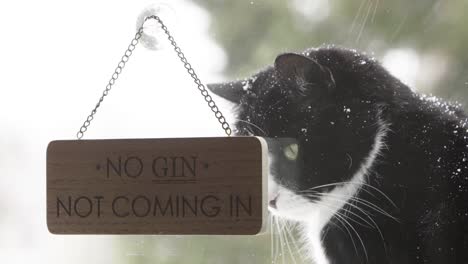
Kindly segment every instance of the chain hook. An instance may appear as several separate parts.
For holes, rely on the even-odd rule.
[[[205,87],[201,82],[191,65],[186,58],[184,54],[170,33],[168,29],[161,19],[156,15],[150,15],[145,17],[141,26],[140,26],[114,71],[110,79],[96,105],[86,119],[76,134],[77,139],[80,140],[83,138],[84,134],[94,118],[94,116],[101,104],[112,88],[139,42],[144,30],[144,23],[150,19],[155,19],[160,25],[174,49],[187,71],[187,72],[192,78],[198,89],[219,122],[226,135],[231,137],[232,131],[230,126]]]

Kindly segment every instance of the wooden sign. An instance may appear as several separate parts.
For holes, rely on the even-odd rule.
[[[47,148],[47,222],[50,232],[56,234],[227,234],[252,235],[260,232],[265,228],[266,200],[267,147],[264,139],[255,137],[224,137],[220,138],[137,139],[52,141]]]

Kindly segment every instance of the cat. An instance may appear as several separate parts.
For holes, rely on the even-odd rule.
[[[235,124],[236,135],[243,136],[252,135],[270,138],[295,138],[297,142],[284,147],[282,152],[271,157],[268,193],[270,212],[277,217],[297,222],[300,226],[309,258],[316,264],[350,263],[468,263],[468,132],[467,117],[460,104],[447,103],[435,97],[418,94],[389,73],[377,60],[357,51],[334,46],[307,49],[301,53],[286,53],[278,55],[273,64],[246,79],[206,86],[214,93],[234,103],[238,120]]]

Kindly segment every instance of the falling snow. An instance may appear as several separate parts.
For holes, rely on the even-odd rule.
[[[246,91],[250,89],[251,87],[250,82],[248,81],[242,81],[242,87],[244,91]]]

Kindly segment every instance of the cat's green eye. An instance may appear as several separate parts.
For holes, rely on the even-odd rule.
[[[285,156],[287,159],[292,161],[297,159],[298,153],[298,145],[294,143],[295,144],[291,144],[284,148],[283,152]]]

